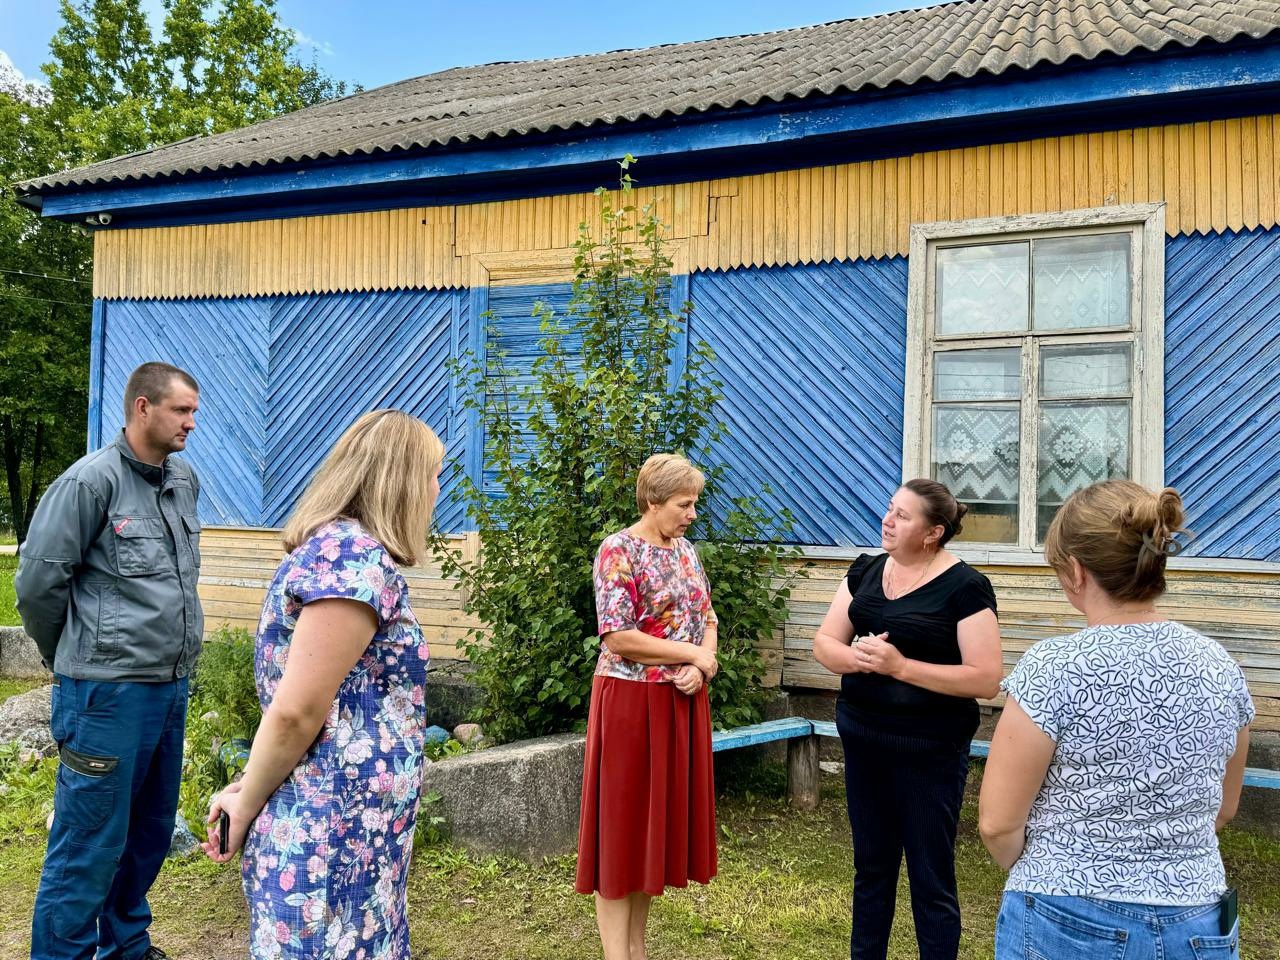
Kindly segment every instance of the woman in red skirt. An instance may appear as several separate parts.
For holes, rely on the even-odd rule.
[[[594,579],[601,647],[592,690],[582,796],[576,888],[581,894],[593,893],[605,960],[644,960],[645,930],[651,898],[662,894],[665,887],[709,882],[717,870],[710,714],[705,684],[716,674],[717,623],[707,579],[692,545],[683,535],[696,516],[695,506],[705,483],[702,474],[681,457],[663,453],[647,459],[637,478],[638,523],[603,540],[595,562]]]

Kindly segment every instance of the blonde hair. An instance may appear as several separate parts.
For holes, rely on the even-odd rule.
[[[376,539],[398,564],[416,565],[426,546],[434,504],[431,482],[444,457],[444,446],[432,430],[419,419],[399,411],[383,409],[363,414],[344,432],[315,473],[281,532],[285,551],[293,551],[327,523],[342,516],[358,521],[372,538]]]
[[[1181,551],[1181,545],[1173,536],[1185,531],[1183,503],[1177,490],[1167,487],[1157,494],[1131,480],[1110,480],[1087,487],[1072,494],[1055,515],[1045,538],[1045,558],[1060,574],[1069,571],[1071,556],[1090,572],[1108,595],[1119,601],[1151,601],[1166,591],[1165,573],[1167,558]]]
[[[705,485],[705,479],[702,473],[684,458],[676,454],[654,454],[648,458],[639,471],[636,484],[636,502],[639,513],[643,515],[650,505],[660,505],[679,493],[690,493],[696,496],[700,495]]]

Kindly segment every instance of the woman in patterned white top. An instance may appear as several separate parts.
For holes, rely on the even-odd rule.
[[[1238,934],[1215,834],[1235,813],[1242,785],[1253,707],[1241,671],[1218,643],[1162,615],[1154,605],[1165,591],[1166,558],[1178,549],[1174,535],[1182,531],[1183,509],[1178,492],[1168,488],[1157,495],[1131,481],[1112,480],[1078,491],[1061,507],[1048,532],[1044,551],[1072,605],[1086,616],[1088,626],[1076,634],[1041,641],[1026,653],[1002,686],[1009,697],[994,736],[981,791],[979,825],[987,849],[1010,872],[996,930],[996,960],[1088,958],[1191,960],[1238,957]]]

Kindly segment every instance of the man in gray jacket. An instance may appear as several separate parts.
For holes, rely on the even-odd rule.
[[[176,367],[153,361],[134,370],[125,388],[125,429],[110,444],[76,462],[47,489],[33,517],[15,578],[18,610],[46,665],[54,671],[51,729],[60,751],[53,820],[33,918],[32,958],[42,960],[159,960],[166,955],[150,943],[147,895],[169,849],[178,801],[189,674],[200,650],[203,621],[197,590],[199,564],[198,481],[191,465],[171,454],[184,449],[198,408],[199,388],[193,377]]]

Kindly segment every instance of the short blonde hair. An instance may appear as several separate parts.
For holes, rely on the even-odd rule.
[[[1182,499],[1174,488],[1165,488],[1158,494],[1131,480],[1112,480],[1097,483],[1073,493],[1055,515],[1046,535],[1044,549],[1046,560],[1059,574],[1069,571],[1071,556],[1090,572],[1108,595],[1118,601],[1151,602],[1166,591],[1165,571],[1167,558],[1181,550],[1174,534],[1185,531]]]
[[[660,505],[682,492],[699,496],[706,485],[703,473],[678,454],[654,454],[645,461],[638,474],[636,485],[636,502],[639,513],[643,515],[650,505]]]
[[[293,551],[326,524],[342,516],[358,521],[386,550],[398,564],[416,565],[426,548],[434,504],[431,481],[444,458],[444,446],[432,430],[419,419],[399,411],[383,409],[363,414],[344,432],[315,473],[281,532],[285,550]]]

